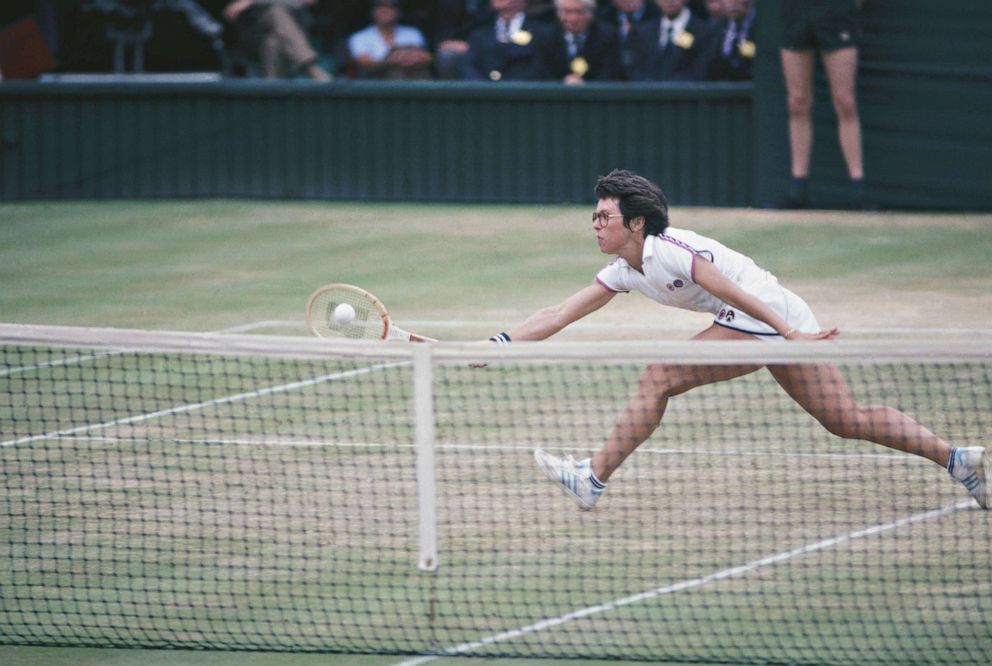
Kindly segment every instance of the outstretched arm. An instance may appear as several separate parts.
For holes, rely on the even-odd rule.
[[[796,331],[788,323],[761,300],[743,290],[727,278],[709,261],[701,257],[696,257],[694,268],[694,278],[696,283],[724,302],[769,325],[785,338],[793,340],[800,339],[812,340],[833,338],[840,332],[836,328],[816,333],[805,333]]]
[[[506,332],[513,341],[544,340],[574,322],[602,307],[612,299],[616,292],[610,291],[596,281],[558,304],[539,310],[518,325]]]

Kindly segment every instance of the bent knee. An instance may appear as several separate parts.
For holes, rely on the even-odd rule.
[[[668,396],[681,392],[680,385],[680,378],[684,373],[680,372],[678,366],[670,364],[653,364],[646,367],[639,378],[639,387],[643,393],[651,393]]]
[[[871,416],[872,408],[867,408],[857,405],[853,405],[843,409],[839,409],[828,414],[817,416],[818,421],[833,435],[847,439],[868,439],[871,434],[873,420]]]

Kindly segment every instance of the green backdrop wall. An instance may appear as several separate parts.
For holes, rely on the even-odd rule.
[[[640,170],[660,180],[673,200],[685,204],[747,206],[752,196],[751,84],[660,86],[607,85],[576,88],[537,84],[351,83],[327,85],[222,82],[203,84],[8,84],[0,86],[0,122],[4,128],[0,188],[5,199],[223,196],[480,202],[559,202],[591,200],[595,178],[617,166]]]

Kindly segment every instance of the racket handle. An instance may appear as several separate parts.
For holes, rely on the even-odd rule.
[[[415,342],[437,342],[437,340],[429,337],[411,333],[397,326],[389,318],[388,322],[387,337],[388,340],[397,340]]]

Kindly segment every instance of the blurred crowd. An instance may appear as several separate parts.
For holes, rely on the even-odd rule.
[[[308,78],[323,81],[338,79],[546,81],[580,84],[589,81],[750,81],[756,49],[755,0],[79,0],[38,0],[16,3],[29,10],[53,55],[57,72],[144,72],[218,71],[226,75],[275,79]]]

